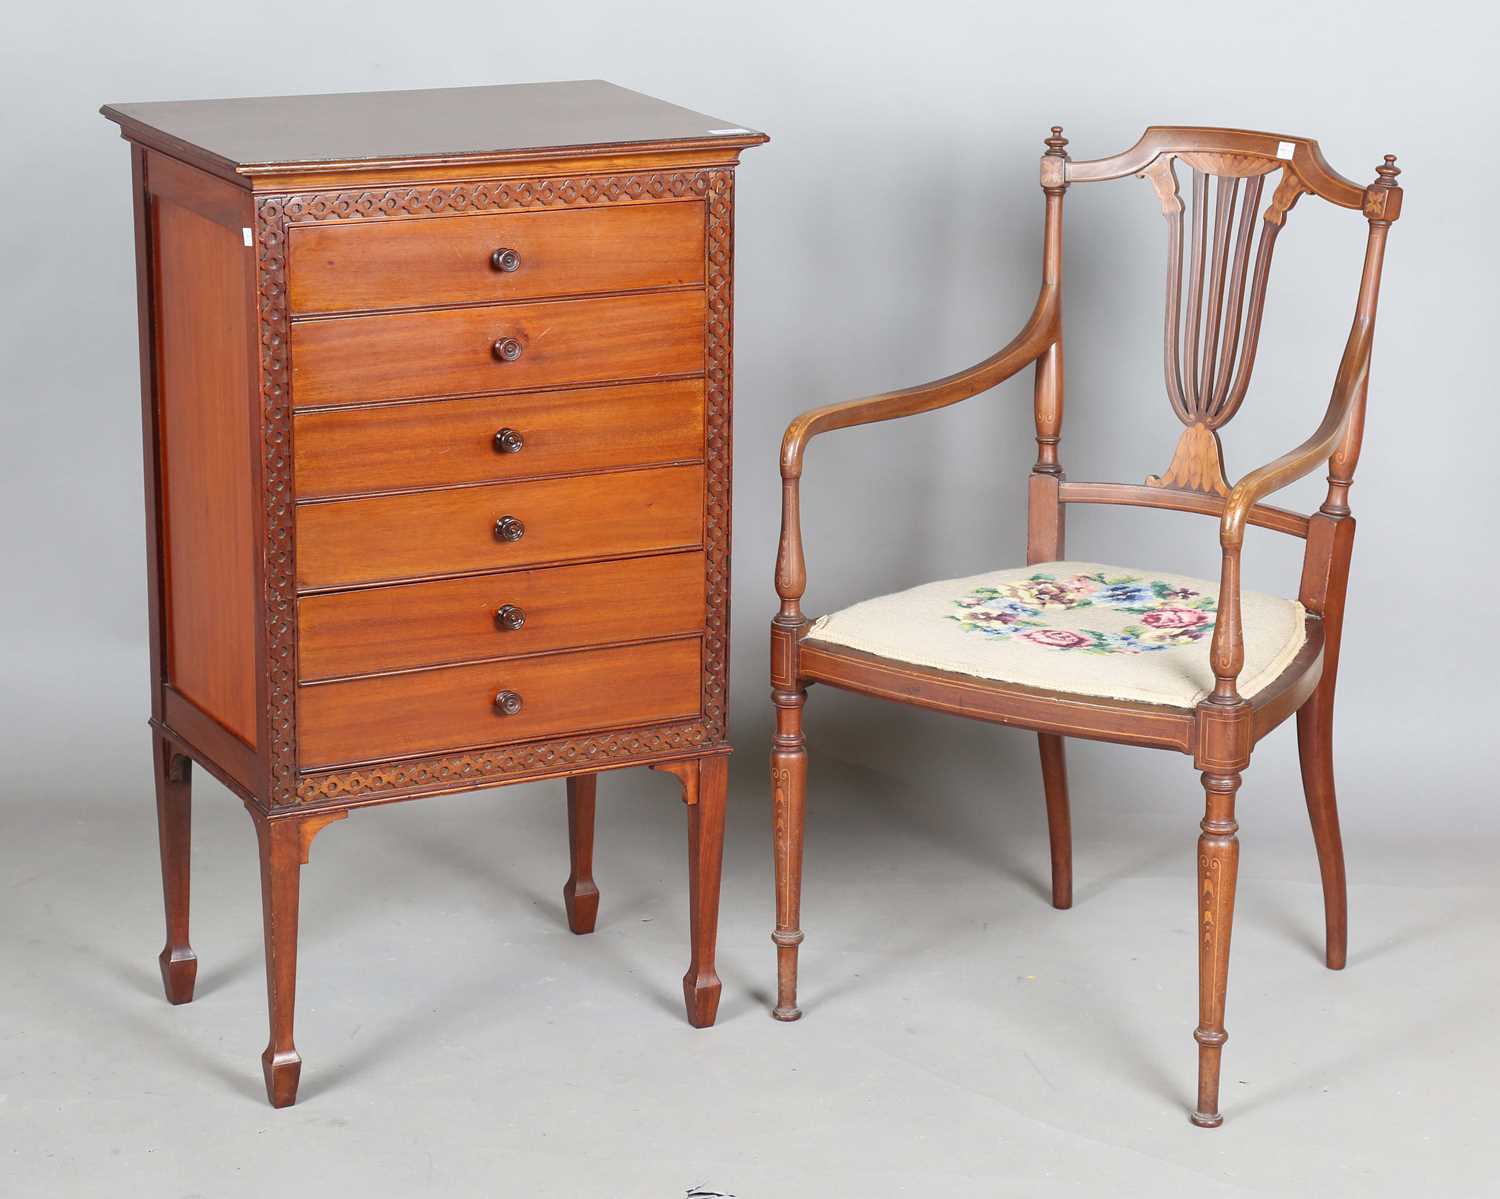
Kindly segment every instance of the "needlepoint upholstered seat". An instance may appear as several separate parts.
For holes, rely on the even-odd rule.
[[[1391,155],[1364,188],[1333,171],[1312,139],[1219,128],[1152,127],[1132,148],[1110,158],[1074,162],[1057,127],[1040,162],[1045,211],[1042,286],[1033,313],[1018,335],[989,359],[935,382],[812,410],[790,423],[782,447],[783,510],[775,584],[782,603],[771,628],[771,678],[777,725],[772,748],[779,1020],[795,1020],[807,751],[801,720],[809,683],[818,683],[1038,732],[1051,847],[1054,906],[1071,905],[1071,844],[1063,738],[1073,736],[1174,750],[1192,757],[1205,794],[1197,846],[1199,991],[1197,1125],[1217,1126],[1228,962],[1238,857],[1235,797],[1256,742],[1295,713],[1303,781],[1323,883],[1328,967],[1344,966],[1347,940],[1345,882],[1332,767],[1332,711],[1354,523],[1347,500],[1361,446],[1377,297],[1386,238],[1402,204]],[[808,578],[801,533],[800,484],[808,443],[824,432],[936,410],[988,390],[1033,363],[1036,461],[1028,478],[1027,565],[871,599],[812,622],[800,607]],[[1063,414],[1062,213],[1070,185],[1132,177],[1148,181],[1167,225],[1163,390],[1184,428],[1166,471],[1139,484],[1068,480],[1059,455]],[[1232,483],[1225,473],[1218,432],[1236,413],[1250,388],[1274,248],[1293,207],[1304,194],[1362,213],[1368,229],[1351,333],[1320,420],[1301,444]],[[1216,517],[1222,568],[1217,585],[1150,570],[1066,560],[1063,515],[1073,503],[1132,505]],[[1306,541],[1296,600],[1242,590],[1240,565],[1245,529],[1250,523]],[[1329,490],[1310,516],[1267,504],[1268,495],[1325,466]]]
[[[1071,693],[1191,709],[1213,690],[1215,678],[1208,658],[1218,599],[1217,584],[1172,574],[1074,562],[1047,562],[960,579],[941,581],[869,600],[820,618],[807,633],[807,641],[830,647],[840,646],[897,661],[980,678]],[[1306,611],[1299,602],[1242,590],[1240,600],[1245,642],[1245,665],[1240,676],[1240,694],[1250,698],[1282,675],[1306,641]]]

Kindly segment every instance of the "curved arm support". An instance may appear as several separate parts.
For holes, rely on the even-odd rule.
[[[1364,391],[1368,380],[1373,323],[1366,322],[1357,326],[1347,345],[1326,412],[1317,429],[1296,448],[1249,472],[1233,486],[1222,514],[1220,532],[1221,546],[1228,549],[1242,544],[1250,510],[1266,496],[1311,473],[1332,456],[1342,436],[1349,414]]]
[[[826,431],[892,419],[946,407],[991,388],[1042,356],[1060,337],[1060,287],[1055,283],[1044,283],[1031,317],[1016,338],[995,354],[968,369],[930,383],[811,410],[792,420],[784,436],[780,464],[783,485],[782,520],[776,570],[776,588],[782,604],[773,624],[778,637],[794,639],[806,621],[799,604],[806,587],[806,570],[800,522],[800,480],[807,443],[815,436]]]
[[[892,419],[946,407],[994,387],[1040,357],[1059,336],[1060,288],[1055,284],[1044,284],[1031,317],[1018,335],[997,353],[965,370],[928,383],[810,410],[795,418],[787,428],[782,445],[781,473],[784,480],[800,479],[806,446],[814,436],[831,430]]]
[[[1244,663],[1240,586],[1240,559],[1246,525],[1251,509],[1267,495],[1314,471],[1323,461],[1331,463],[1330,482],[1340,485],[1340,503],[1352,473],[1352,465],[1345,473],[1337,469],[1338,458],[1357,454],[1357,447],[1347,445],[1351,437],[1357,444],[1367,388],[1382,260],[1389,221],[1372,220],[1356,313],[1325,415],[1314,433],[1296,448],[1243,476],[1231,491],[1221,516],[1220,539],[1223,556],[1218,611],[1209,658],[1216,678],[1215,689],[1206,702],[1217,705],[1238,705],[1237,677]]]

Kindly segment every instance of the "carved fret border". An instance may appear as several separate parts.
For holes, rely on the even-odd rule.
[[[277,196],[260,199],[256,209],[262,400],[265,614],[269,723],[269,804],[273,808],[403,796],[431,790],[500,783],[563,769],[595,769],[718,745],[726,733],[729,572],[732,377],[733,171],[731,169],[451,183]],[[289,352],[290,328],[286,297],[286,251],[289,226],[306,223],[678,200],[691,197],[705,200],[707,320],[705,339],[707,446],[705,513],[706,601],[702,717],[697,721],[538,741],[461,753],[439,754],[363,767],[298,775],[296,747],[296,603]]]

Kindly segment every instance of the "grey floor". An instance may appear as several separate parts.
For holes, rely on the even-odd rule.
[[[1253,765],[1241,802],[1243,863],[1230,990],[1222,1130],[1201,1133],[1186,1123],[1195,1056],[1192,848],[1199,803],[1190,766],[1173,756],[1079,744],[1073,749],[1078,903],[1062,914],[1045,903],[1046,844],[1033,745],[1021,733],[923,717],[906,731],[874,701],[818,694],[810,708],[815,748],[804,918],[804,1021],[787,1027],[767,1018],[775,966],[761,728],[753,726],[736,761],[720,944],[724,997],[717,1028],[695,1032],[682,1019],[677,981],[685,965],[684,819],[670,779],[634,771],[601,784],[597,875],[603,895],[598,933],[579,939],[566,931],[559,890],[567,869],[560,783],[362,812],[320,836],[304,876],[298,1044],[305,1059],[300,1104],[280,1113],[265,1106],[257,1058],[266,1035],[253,829],[238,803],[200,772],[195,816],[193,940],[201,961],[196,1002],[174,1009],[162,999],[154,958],[162,940],[146,735],[135,701],[138,651],[123,651],[5,715],[12,737],[0,864],[6,902],[0,926],[0,1191],[7,1195],[479,1195],[678,1198],[695,1185],[744,1199],[892,1195],[1492,1195],[1499,1189],[1489,1090],[1500,1066],[1497,877],[1489,854],[1468,847],[1493,834],[1489,797],[1455,788],[1418,756],[1385,755],[1369,729],[1351,734],[1344,786],[1353,930],[1349,969],[1334,975],[1320,965],[1321,908],[1288,730]],[[76,744],[54,743],[64,709],[80,720]]]

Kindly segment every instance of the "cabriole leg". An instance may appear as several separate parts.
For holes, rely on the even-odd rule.
[[[1198,1099],[1190,1120],[1200,1127],[1218,1127],[1222,1122],[1219,1106],[1221,1052],[1227,1039],[1224,1023],[1227,977],[1238,862],[1237,824],[1234,817],[1236,793],[1241,783],[1241,773],[1215,774],[1204,772],[1202,779],[1205,790],[1205,814],[1198,843],[1198,920],[1200,1019],[1194,1034],[1199,1046]]]
[[[802,878],[807,760],[802,721],[806,690],[772,691],[776,711],[776,727],[771,758],[773,793],[773,827],[776,898],[776,927],[772,939],[777,948],[778,998],[772,1017],[784,1021],[796,1021],[802,1014],[797,1004],[798,949],[804,938],[800,924],[800,894]]]
[[[189,941],[191,809],[191,762],[166,737],[153,733],[153,749],[161,866],[165,913],[166,943],[158,958],[165,995],[172,1004],[185,1004],[193,998],[198,961]]]
[[[572,933],[583,935],[594,931],[599,901],[599,892],[592,875],[597,775],[570,776],[566,781],[568,830],[570,858],[570,875],[563,890],[568,923]]]

